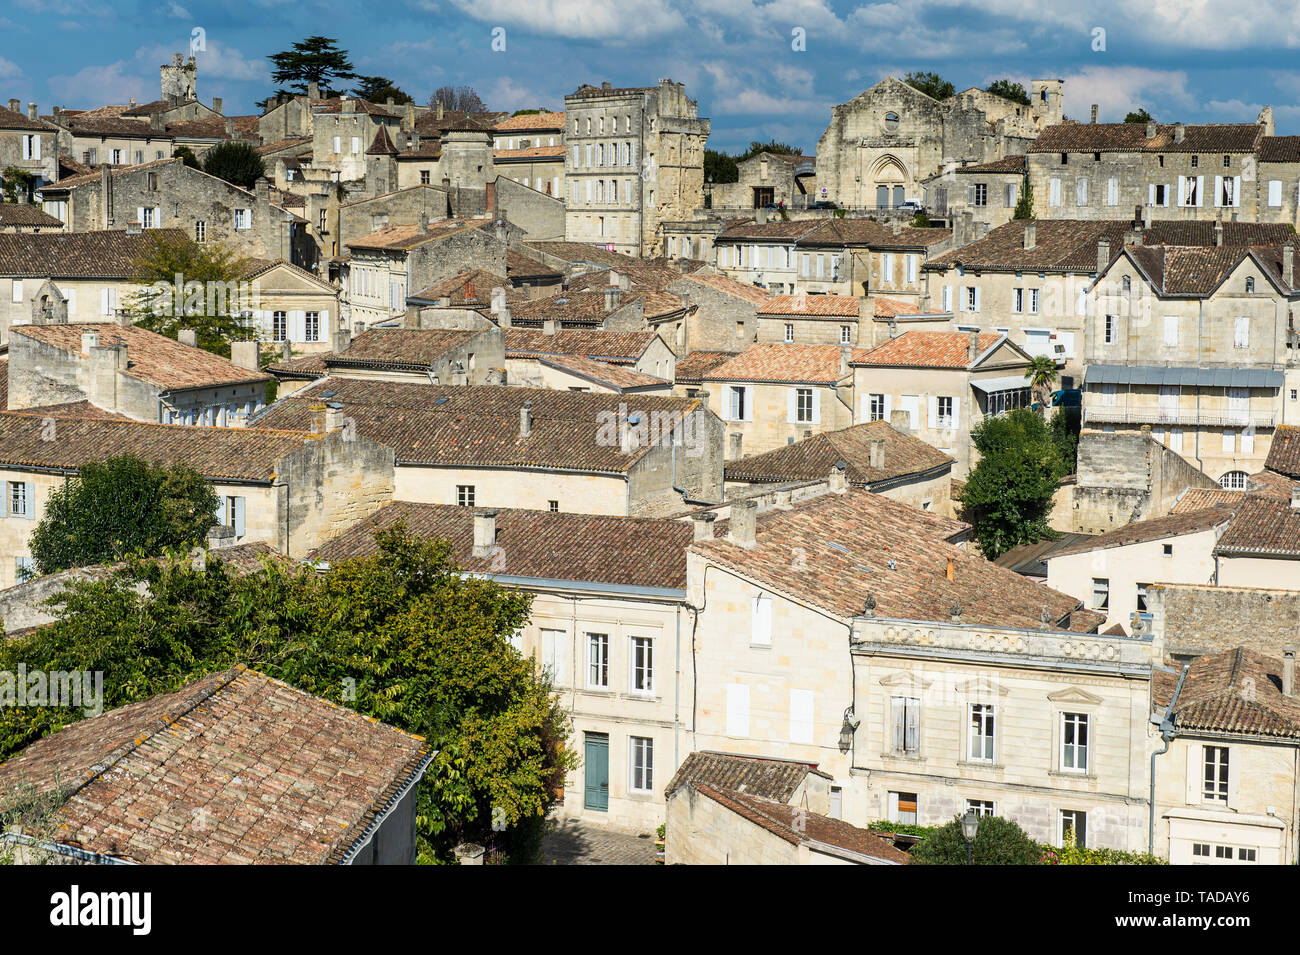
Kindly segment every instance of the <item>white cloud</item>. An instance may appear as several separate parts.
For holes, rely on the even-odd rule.
[[[615,44],[653,39],[684,29],[687,24],[682,14],[662,0],[625,0],[618,4],[594,4],[587,0],[532,0],[526,4],[514,0],[451,0],[458,9],[477,20],[497,26],[516,26],[535,33],[555,35],[572,39],[596,39]]]
[[[188,20],[192,19],[190,12],[183,6],[174,0],[170,1],[167,10],[168,15],[174,18]]]
[[[18,65],[7,59],[0,57],[0,79],[11,79],[22,75],[22,71]]]
[[[513,111],[517,109],[532,109],[545,105],[552,109],[563,110],[563,95],[542,95],[532,88],[517,83],[509,77],[503,76],[496,83],[482,91],[482,98],[491,110],[506,111]]]
[[[1183,70],[1170,71],[1128,66],[1114,67],[1095,66],[1064,76],[1064,111],[1073,119],[1088,118],[1091,104],[1099,105],[1099,122],[1121,122],[1126,112],[1146,107],[1154,116],[1172,110],[1185,112],[1199,108],[1198,99],[1188,91],[1188,74]]]
[[[111,103],[126,103],[131,97],[140,102],[152,101],[158,94],[158,80],[156,72],[148,77],[126,72],[127,65],[124,61],[102,66],[88,66],[74,74],[48,77],[47,85],[56,100],[68,105],[74,104],[96,106]]]

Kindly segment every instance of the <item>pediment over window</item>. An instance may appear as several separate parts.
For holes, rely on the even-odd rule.
[[[1000,681],[994,680],[984,674],[969,680],[955,684],[955,689],[960,693],[968,697],[989,698],[997,696],[1007,696],[1011,690]]]
[[[1097,696],[1078,687],[1071,686],[1047,695],[1052,703],[1065,704],[1069,703],[1098,705],[1104,702],[1103,698]]]
[[[885,687],[897,689],[908,689],[923,690],[928,688],[934,683],[933,679],[925,679],[912,672],[895,672],[880,679],[879,684]]]

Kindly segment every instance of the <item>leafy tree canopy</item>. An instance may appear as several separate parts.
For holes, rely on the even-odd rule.
[[[787,155],[800,155],[801,151],[796,147],[773,139],[765,143],[752,140],[747,149],[736,157],[737,162],[751,158],[763,152]]]
[[[336,40],[322,36],[312,36],[292,45],[291,49],[268,56],[273,66],[272,79],[276,84],[287,84],[292,92],[307,94],[309,81],[316,81],[323,97],[341,96],[345,80],[358,79],[347,52],[338,48]],[[277,95],[285,91],[277,89]]]
[[[126,302],[136,326],[175,339],[183,327],[196,330],[198,347],[225,357],[231,357],[230,341],[248,338],[249,330],[241,314],[243,307],[240,282],[247,271],[248,261],[223,244],[170,240],[149,234],[151,241],[133,263],[139,274],[137,289]],[[179,275],[183,294],[178,298],[174,292]],[[158,282],[169,290],[164,292]]]
[[[937,100],[945,99],[955,94],[955,89],[954,85],[933,72],[908,72],[904,78],[905,83]]]
[[[413,98],[396,86],[388,78],[381,76],[358,76],[357,83],[352,91],[353,95],[364,100],[381,105],[385,104],[389,98],[393,99],[395,105],[402,105],[414,102]]]
[[[198,158],[188,146],[182,145],[175,148],[173,154],[173,158],[178,158],[182,159],[184,165],[193,168],[202,170],[202,164]]]
[[[733,183],[738,181],[739,176],[737,163],[735,158],[724,152],[706,149],[704,155],[703,169],[706,183],[712,177],[713,183]]]
[[[0,201],[7,203],[28,202],[33,201],[36,182],[36,176],[28,171],[13,167],[6,167],[0,175],[3,184],[0,188]]]
[[[531,596],[459,573],[446,542],[411,538],[400,526],[378,534],[376,555],[338,562],[327,573],[270,563],[246,577],[236,576],[215,552],[200,571],[187,560],[137,561],[107,581],[79,583],[56,600],[57,622],[24,638],[0,643],[0,668],[85,669],[104,672],[104,707],[113,708],[172,691],[201,676],[240,663],[356,711],[425,737],[438,753],[419,789],[416,823],[421,861],[450,861],[453,846],[470,839],[520,862],[532,860],[558,787],[575,761],[567,746],[569,723],[532,663],[511,647],[508,637],[528,620]],[[0,709],[0,761],[82,715],[79,710],[29,708]]]
[[[445,111],[462,111],[468,113],[489,112],[488,107],[473,88],[467,85],[455,86],[450,85],[437,88],[431,96],[428,105],[435,110],[440,101]]]
[[[1030,97],[1022,84],[1005,78],[994,81],[986,88],[987,92],[1026,106],[1031,105]]]
[[[985,557],[991,560],[1018,544],[1037,540],[1052,534],[1048,524],[1053,496],[1069,469],[1061,450],[1041,416],[1025,407],[1003,415],[985,419],[972,431],[972,440],[979,453],[979,461],[970,472],[961,499],[961,518],[969,523]]]
[[[1021,192],[1014,211],[1013,218],[1019,220],[1033,220],[1037,218],[1034,212],[1032,187],[1027,175],[1022,182]]]
[[[994,816],[981,816],[976,836],[971,846],[971,863],[978,865],[1037,865],[1042,855],[1042,849],[1013,821]],[[958,817],[944,826],[935,830],[909,852],[913,862],[924,865],[966,865],[967,846]]]
[[[203,161],[203,171],[218,178],[245,189],[251,189],[259,178],[265,177],[265,168],[263,160],[252,143],[238,140],[226,140],[211,148],[205,155]]]
[[[198,543],[213,524],[218,498],[212,487],[197,472],[186,466],[167,467],[151,465],[137,456],[125,455],[83,466],[79,474],[57,488],[50,496],[43,518],[30,536],[30,550],[39,574],[48,574],[71,567],[117,561],[132,553],[155,555],[167,548]]]
[[[1153,121],[1153,118],[1145,108],[1139,108],[1138,110],[1127,113],[1124,120],[1125,123],[1137,123],[1144,124]]]

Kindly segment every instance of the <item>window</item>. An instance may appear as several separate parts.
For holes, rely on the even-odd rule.
[[[726,686],[726,735],[732,737],[747,737],[749,733],[749,686],[733,683]]]
[[[237,209],[233,211],[233,226],[235,230],[246,230],[251,228],[251,214],[249,209]]]
[[[974,184],[973,191],[973,204],[978,207],[988,206],[988,189],[987,184],[982,183]]]
[[[36,576],[34,560],[31,556],[20,556],[15,558],[15,579],[17,583],[21,583],[31,579]]]
[[[558,500],[548,500],[548,508],[551,513],[557,513],[559,510],[559,504]]]
[[[885,396],[882,394],[870,394],[868,397],[868,420],[873,421],[884,420],[886,415],[885,408]]]
[[[565,661],[567,643],[567,633],[562,630],[543,628],[541,632],[541,665],[543,670],[549,677],[554,686],[563,686],[567,684],[568,673]]]
[[[272,340],[278,342],[283,342],[287,337],[287,313],[284,311],[274,311],[272,314]]]
[[[12,279],[12,287],[11,302],[18,304],[23,303],[23,283],[21,279]]]
[[[772,601],[770,596],[766,594],[759,594],[752,600],[752,615],[751,644],[758,646],[770,646],[772,641]]]
[[[206,222],[202,220],[198,220],[195,224],[195,242],[202,243],[206,241]]]
[[[840,327],[840,345],[848,345],[852,344],[852,326],[845,325]]]
[[[457,485],[456,489],[457,505],[464,507],[475,507],[475,486],[469,485]]]
[[[1250,476],[1244,471],[1237,470],[1225,473],[1219,480],[1220,486],[1226,489],[1239,490],[1245,490]]]
[[[891,133],[896,132],[899,125],[899,117],[897,113],[891,111],[886,113],[884,117],[884,127],[885,131]]]
[[[1165,316],[1163,323],[1163,342],[1166,347],[1174,347],[1178,345],[1179,336],[1178,333],[1178,320],[1177,316]]]
[[[1052,178],[1049,182],[1049,206],[1056,207],[1061,205],[1061,180],[1058,178]]]
[[[976,287],[965,287],[967,311],[979,312],[979,289]]]
[[[1272,180],[1268,182],[1268,206],[1273,207],[1280,207],[1282,204],[1282,182],[1279,180]]]
[[[954,417],[955,418],[953,405],[955,400],[950,396],[939,396],[936,400],[936,408],[937,412],[936,425],[940,428],[953,428],[955,425]]]
[[[1168,206],[1168,187],[1163,184],[1153,184],[1150,188],[1149,204],[1157,206]]]
[[[1173,545],[1167,543],[1163,545],[1163,551],[1162,556],[1167,557],[1172,557],[1174,549]]]
[[[1013,312],[1018,313],[1023,313],[1024,293],[1024,288],[1013,288]]]
[[[1180,191],[1180,204],[1186,206],[1200,206],[1199,182],[1201,177],[1192,176],[1180,177],[1179,187]]]
[[[1223,167],[1228,168],[1230,167],[1231,158],[1230,155],[1223,155]]]
[[[13,517],[26,518],[30,519],[33,515],[33,485],[28,482],[9,482],[9,499],[8,516]]]
[[[1088,772],[1088,730],[1089,718],[1088,714],[1070,713],[1062,713],[1062,742],[1061,767],[1062,771]]]
[[[1036,315],[1039,311],[1039,299],[1040,289],[1029,289],[1029,312]]]
[[[420,170],[420,184],[425,185],[429,185],[431,181],[430,174],[430,170]]]
[[[1216,178],[1220,183],[1220,190],[1216,204],[1225,207],[1233,207],[1237,205],[1236,199],[1237,195],[1236,188],[1236,177],[1225,176]]]
[[[594,688],[608,688],[609,650],[609,639],[607,634],[595,633],[588,633],[588,671],[587,686]]]
[[[148,207],[141,207],[141,224],[143,228],[152,228],[156,227],[157,223],[155,216],[155,209]]]
[[[784,325],[784,341],[787,343],[793,343],[794,339],[794,325],[789,323]]]
[[[1088,201],[1088,179],[1079,178],[1076,183],[1076,206],[1086,206]]]
[[[234,528],[236,540],[245,536],[245,498],[233,496],[220,496],[216,517],[221,525]]]
[[[891,752],[900,755],[916,755],[919,750],[919,716],[920,702],[919,698],[903,697],[891,697]]]
[[[1104,319],[1104,344],[1115,344],[1117,340],[1117,321],[1116,316],[1110,315],[1106,315]]]
[[[732,421],[741,421],[748,420],[747,388],[743,386],[730,386],[730,416]]]
[[[911,825],[917,825],[917,806],[918,802],[916,793],[895,792],[891,791],[889,795],[889,803],[888,807],[889,821],[900,824]]]
[[[1092,609],[1103,610],[1108,609],[1109,589],[1109,580],[1105,578],[1094,578],[1092,584]]]
[[[637,637],[633,636],[630,644],[632,670],[631,675],[631,690],[636,693],[649,694],[654,693],[653,651],[653,639],[646,637]]]
[[[795,395],[796,403],[796,421],[800,423],[812,423],[814,418],[813,406],[814,402],[813,390],[809,388],[798,388]]]
[[[814,724],[814,694],[812,690],[791,689],[789,695],[789,717],[790,721],[789,738],[792,743],[807,744],[813,743],[815,735]]]
[[[1072,835],[1074,844],[1078,847],[1083,848],[1087,845],[1086,838],[1087,834],[1086,817],[1086,812],[1075,810],[1061,810],[1060,815],[1060,840],[1062,844],[1067,843]]]
[[[968,799],[966,802],[968,811],[972,811],[978,816],[994,816],[994,803],[990,800],[984,800]]]
[[[1227,804],[1228,800],[1229,760],[1229,751],[1227,747],[1217,746],[1203,746],[1203,777],[1202,796],[1205,801]]]
[[[1136,603],[1137,611],[1145,620],[1151,620],[1151,615],[1148,609],[1148,599],[1150,583],[1136,583]]]
[[[971,761],[992,762],[994,758],[994,707],[990,704],[971,704],[970,708],[968,757]]]
[[[36,134],[24,134],[22,137],[22,157],[26,160],[41,160],[41,145],[40,136]]]
[[[653,738],[629,737],[630,745],[630,789],[639,792],[649,792],[653,790]]]

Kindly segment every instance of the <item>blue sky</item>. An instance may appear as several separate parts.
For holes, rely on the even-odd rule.
[[[470,83],[495,110],[540,106],[562,108],[563,96],[582,82],[648,85],[665,76],[684,82],[712,124],[711,146],[733,150],[755,139],[779,138],[812,152],[834,105],[846,101],[884,76],[918,69],[937,71],[961,89],[1001,77],[1066,79],[1066,115],[1086,120],[1090,103],[1100,104],[1102,121],[1119,121],[1128,109],[1143,105],[1162,121],[1253,121],[1262,103],[1273,105],[1279,133],[1300,133],[1300,0],[1164,0],[1147,12],[1131,1],[1039,0],[889,0],[771,0],[388,0],[349,4],[300,0],[0,0],[0,98],[76,107],[156,99],[159,67],[175,51],[188,50],[193,28],[203,29],[207,50],[200,53],[199,98],[224,97],[226,113],[254,112],[253,103],[271,91],[267,56],[314,32],[334,37],[349,51],[359,73],[386,75],[422,103],[438,85]],[[493,52],[492,31],[503,27],[506,50]],[[806,50],[792,50],[793,29],[804,30]]]

